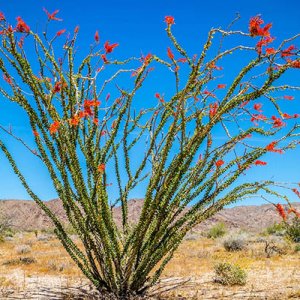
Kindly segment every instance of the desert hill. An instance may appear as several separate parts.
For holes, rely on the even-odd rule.
[[[253,206],[238,206],[231,208],[227,208],[221,211],[206,221],[197,226],[193,231],[200,231],[205,230],[210,227],[215,223],[222,222],[226,224],[228,228],[235,229],[233,228],[245,229],[254,232],[258,232],[280,220],[278,214],[273,205],[269,204],[263,204],[265,205]],[[50,229],[53,225],[49,219],[33,200],[0,200],[0,215],[10,219],[13,226],[16,230],[32,230],[37,229],[41,230],[46,229]],[[129,201],[129,219],[133,222],[137,222],[143,202],[143,199],[134,199]],[[48,207],[56,213],[60,220],[67,223],[67,219],[63,209],[61,201],[58,199],[55,199],[45,202]],[[115,221],[119,224],[121,223],[121,210],[119,206],[113,209]],[[300,203],[295,203],[294,206],[300,210]]]

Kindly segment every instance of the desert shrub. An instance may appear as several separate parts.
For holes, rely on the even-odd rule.
[[[49,260],[47,263],[48,269],[52,271],[57,271],[61,272],[69,268],[70,267],[70,263],[66,262],[59,262],[55,260]]]
[[[36,259],[32,257],[21,257],[17,259],[11,259],[4,262],[3,265],[26,265],[34,263],[36,263]]]
[[[240,266],[224,262],[216,264],[214,268],[216,276],[214,281],[224,285],[245,285],[246,283],[247,274],[246,273]]]
[[[296,217],[294,217],[290,223],[286,225],[286,233],[285,233],[288,238],[292,241],[298,243],[300,243],[300,218]]]
[[[224,236],[226,233],[227,232],[226,227],[224,223],[217,223],[217,224],[210,228],[210,229],[207,234],[207,237],[210,238],[215,239]]]
[[[296,252],[300,252],[300,244],[296,244],[294,250]]]
[[[274,224],[266,228],[266,234],[270,235],[283,236],[285,233],[285,225],[282,223],[274,223]]]
[[[19,245],[15,247],[15,252],[16,250],[17,254],[26,254],[30,252],[31,252],[31,247],[29,245],[23,244],[25,245]]]
[[[240,251],[246,248],[246,240],[244,236],[242,235],[239,235],[235,236],[230,236],[223,241],[223,245],[226,251],[232,252],[236,251]]]
[[[266,236],[267,237],[261,237],[256,241],[264,244],[264,254],[265,252],[267,258],[269,258],[274,254],[284,255],[288,253],[289,252],[291,248],[291,244],[286,240],[281,237],[277,236],[270,237]]]

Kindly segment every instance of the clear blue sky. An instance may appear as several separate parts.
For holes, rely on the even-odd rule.
[[[260,13],[265,21],[273,23],[272,34],[281,40],[300,32],[300,20],[299,16],[300,2],[296,0],[285,2],[277,0],[271,1],[254,0],[250,1],[223,0],[207,1],[193,0],[178,1],[174,0],[134,1],[130,0],[124,1],[74,1],[0,0],[0,9],[13,24],[16,16],[21,16],[33,29],[37,27],[39,31],[43,29],[46,19],[43,6],[50,12],[59,9],[58,17],[63,18],[64,22],[56,22],[51,25],[53,33],[63,28],[72,32],[76,25],[80,25],[79,51],[86,51],[93,41],[94,33],[98,29],[102,43],[107,40],[121,44],[115,53],[120,57],[128,57],[136,55],[151,53],[165,55],[166,49],[170,44],[166,36],[164,18],[167,14],[175,17],[174,33],[178,38],[192,54],[200,50],[208,31],[212,27],[226,27],[234,18],[237,12],[241,14],[241,19],[234,28],[247,31],[249,18]],[[0,132],[0,137],[6,142],[17,156],[17,160],[32,186],[34,191],[43,199],[47,200],[57,197],[46,171],[30,153],[4,134]],[[287,153],[283,156],[273,156],[268,159],[268,166],[250,172],[250,178],[273,178],[282,181],[300,182],[299,149],[291,153]],[[0,170],[1,174],[0,187],[0,199],[29,199],[27,194],[12,171],[4,155],[0,152]],[[0,124],[5,125],[12,124],[15,134],[25,139],[32,139],[31,130],[26,126],[25,117],[15,106],[1,100],[0,107]],[[293,93],[296,98],[293,104],[299,109],[300,94]],[[135,194],[136,197],[143,197],[142,192]],[[260,200],[254,200],[250,203],[258,203]],[[290,77],[286,79],[296,80]]]

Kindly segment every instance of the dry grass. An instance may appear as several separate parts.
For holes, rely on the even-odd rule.
[[[275,254],[270,258],[266,258],[263,243],[252,243],[248,245],[246,250],[234,252],[225,252],[221,242],[200,237],[195,239],[185,240],[176,253],[174,257],[163,273],[161,284],[152,291],[157,299],[295,299],[300,299],[300,253],[294,253],[291,249],[284,255]],[[69,258],[66,252],[56,238],[50,236],[40,240],[33,232],[15,236],[12,240],[0,244],[0,298],[9,299],[9,295],[24,297],[15,299],[26,299],[24,292],[47,287],[48,291],[61,290],[83,285],[87,282],[76,266]],[[237,264],[246,270],[248,274],[247,284],[243,287],[224,287],[213,282],[214,276],[213,270],[216,263],[224,261]],[[23,257],[32,257],[37,261],[27,264],[22,262]],[[27,253],[20,252],[20,245],[28,245],[31,250]],[[19,263],[7,263],[12,260]],[[43,297],[35,299],[48,299]],[[65,299],[59,297],[54,299]],[[165,290],[169,291],[160,293]]]

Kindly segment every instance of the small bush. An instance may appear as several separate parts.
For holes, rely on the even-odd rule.
[[[15,246],[15,251],[16,249],[17,254],[26,254],[30,252],[31,252],[31,247],[28,245],[20,245],[16,247]]]
[[[223,245],[226,251],[232,252],[239,251],[240,251],[246,248],[246,242],[244,237],[242,236],[231,236],[229,237],[223,241]]]
[[[291,223],[286,225],[286,236],[292,241],[296,243],[300,243],[300,218],[296,217],[291,221]]]
[[[285,225],[282,223],[274,223],[274,224],[266,228],[266,233],[269,235],[283,236],[285,233]]]
[[[227,232],[226,227],[224,223],[219,223],[210,228],[210,229],[207,234],[207,237],[210,238],[215,239],[224,236],[226,233]]]
[[[3,264],[4,265],[27,265],[29,264],[36,263],[36,259],[32,257],[22,257],[18,259],[13,259],[5,261]]]
[[[298,245],[295,245],[294,251],[296,252],[300,252],[300,244],[296,244]]]
[[[247,276],[246,272],[240,267],[236,265],[224,262],[225,263],[219,263],[214,267],[216,275],[215,282],[219,283],[223,285],[245,285]]]

